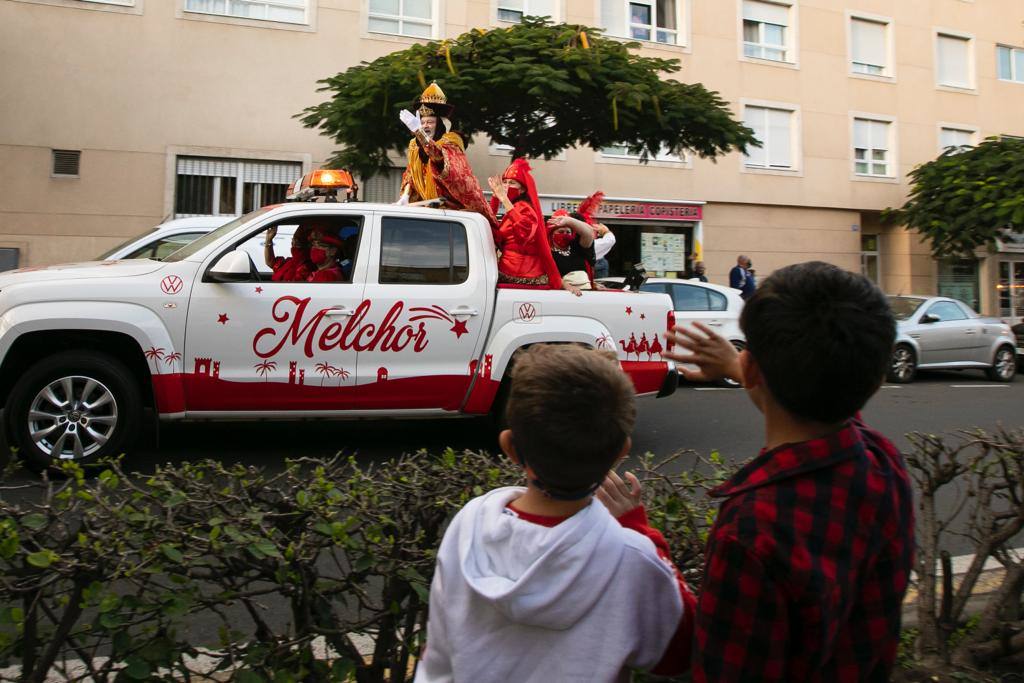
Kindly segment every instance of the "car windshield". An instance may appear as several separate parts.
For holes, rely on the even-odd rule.
[[[922,298],[890,296],[888,301],[895,318],[902,321],[910,318],[914,313],[926,300]]]
[[[215,242],[242,224],[249,221],[270,210],[274,206],[267,206],[244,215],[231,221],[194,241],[169,255],[163,258],[163,262],[175,262],[184,260],[209,245]]]
[[[156,232],[157,228],[153,228],[139,235],[134,236],[96,257],[96,260],[100,260],[100,261],[109,259],[112,255],[138,240],[144,236]]]

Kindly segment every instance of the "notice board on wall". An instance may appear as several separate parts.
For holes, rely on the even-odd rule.
[[[647,271],[685,271],[687,266],[686,261],[686,234],[658,233],[641,233],[641,261]]]

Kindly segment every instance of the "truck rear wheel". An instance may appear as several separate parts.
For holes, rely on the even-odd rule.
[[[86,465],[103,457],[120,453],[135,440],[140,422],[142,399],[138,385],[126,366],[111,356],[93,351],[66,351],[47,357],[32,366],[14,385],[8,404],[7,417],[8,433],[26,465],[37,472],[63,461],[71,460]]]

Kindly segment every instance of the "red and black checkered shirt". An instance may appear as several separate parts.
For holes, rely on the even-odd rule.
[[[828,681],[887,681],[895,658],[900,628],[901,606],[913,560],[914,544],[912,490],[899,452],[882,436],[853,419],[845,428],[824,438],[783,446],[763,452],[711,495],[725,498],[709,537],[704,579],[696,615],[693,681]]]

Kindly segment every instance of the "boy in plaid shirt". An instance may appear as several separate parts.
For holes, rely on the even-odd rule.
[[[693,380],[731,377],[740,381],[764,417],[765,444],[759,455],[711,494],[724,500],[708,540],[704,582],[697,610],[692,664],[694,681],[888,681],[898,643],[902,602],[912,564],[914,544],[911,488],[899,453],[886,438],[864,426],[858,412],[881,385],[893,348],[896,327],[884,295],[865,278],[821,262],[809,262],[777,270],[746,303],[740,319],[748,347],[738,354],[727,341],[700,324],[697,332],[679,327],[667,336],[685,350],[665,356],[700,367],[700,371],[684,373]]]

